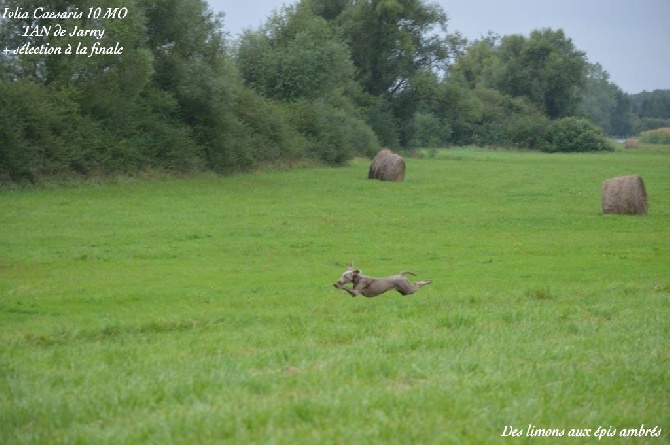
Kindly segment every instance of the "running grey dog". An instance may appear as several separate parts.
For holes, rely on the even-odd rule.
[[[421,287],[432,283],[432,280],[422,280],[413,284],[403,275],[407,274],[416,275],[411,272],[402,272],[397,275],[381,278],[374,278],[363,275],[360,270],[352,268],[354,264],[350,263],[348,268],[334,285],[334,287],[347,291],[353,297],[360,295],[367,297],[374,297],[392,289],[396,290],[403,295],[409,295],[414,293]],[[348,283],[353,283],[353,288],[344,287]]]

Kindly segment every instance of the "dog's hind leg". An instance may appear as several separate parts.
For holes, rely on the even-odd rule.
[[[399,293],[400,293],[405,296],[410,295],[416,292],[421,287],[432,283],[432,280],[420,280],[422,281],[418,281],[413,284],[409,283],[410,282],[406,283],[410,286],[401,286],[397,289]]]

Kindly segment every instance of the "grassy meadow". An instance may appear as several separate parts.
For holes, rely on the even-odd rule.
[[[200,444],[223,443],[289,444],[670,443],[670,146],[642,146],[639,150],[596,154],[550,154],[470,149],[443,150],[408,162],[404,183],[367,181],[368,160],[357,160],[344,169],[315,168],[181,179],[119,179],[112,183],[0,191],[0,444]],[[405,298],[394,292],[371,299],[351,296],[331,286],[351,261],[367,275],[382,276],[409,269],[418,275],[411,280],[434,279],[434,283]],[[599,189],[606,178],[630,174],[642,175],[649,198],[648,216],[602,215]],[[528,437],[528,427],[565,430],[562,438]],[[662,431],[659,435],[624,439],[619,434],[642,426]],[[519,438],[501,436],[510,426],[524,431]],[[598,441],[599,426],[613,434]],[[582,438],[568,437],[571,429],[581,429]]]

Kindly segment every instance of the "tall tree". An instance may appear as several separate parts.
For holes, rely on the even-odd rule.
[[[312,12],[325,18],[336,27],[338,33],[350,48],[352,60],[356,69],[356,79],[366,93],[375,98],[376,103],[372,108],[368,120],[386,146],[407,145],[411,137],[412,120],[421,100],[416,92],[413,82],[423,71],[444,73],[451,56],[464,39],[446,34],[447,16],[439,5],[420,0],[302,0],[301,4],[309,7]]]
[[[630,97],[617,86],[609,80],[609,75],[599,63],[590,64],[585,88],[580,105],[580,110],[589,117],[591,121],[603,129],[606,135],[626,136],[631,134],[634,117],[632,110],[632,103]]]
[[[610,116],[611,130],[611,135],[622,136],[628,136],[634,133],[634,123],[635,117],[632,111],[632,100],[630,96],[617,87],[614,94],[615,104]]]
[[[407,87],[416,72],[426,67],[442,68],[449,55],[449,40],[445,37],[447,20],[446,14],[437,3],[427,3],[422,0],[338,0],[333,2],[322,0],[302,0],[315,13],[337,24],[340,33],[351,49],[352,59],[357,69],[358,80],[366,91],[375,96],[398,93]]]
[[[494,75],[493,83],[501,92],[515,96],[524,96],[539,107],[551,118],[570,116],[576,112],[585,83],[588,66],[584,52],[577,50],[571,40],[567,38],[562,30],[542,29],[533,31],[528,38],[520,35],[510,35],[503,38],[499,48],[499,65]]]
[[[144,24],[143,9],[136,0],[120,0],[114,4],[116,8],[126,8],[130,12],[121,20],[94,18],[89,11],[99,6],[99,2],[91,0],[53,0],[46,7],[43,2],[32,0],[5,0],[4,4],[7,10],[17,9],[27,12],[27,18],[3,20],[0,26],[0,39],[11,48],[46,49],[34,53],[15,55],[3,58],[7,69],[4,74],[46,85],[54,84],[61,86],[90,83],[96,84],[99,93],[119,93],[132,96],[142,89],[148,81],[151,68],[150,54],[143,47],[145,43],[143,30]],[[34,18],[33,13],[38,7],[44,12],[74,12],[69,18],[44,18],[46,13]],[[114,47],[117,42],[122,49],[121,53],[111,55],[95,53],[93,49]],[[104,31],[104,35],[71,36],[75,29]]]
[[[589,69],[585,88],[580,105],[580,109],[597,125],[601,127],[606,134],[612,134],[612,122],[611,124],[612,113],[616,105],[616,99],[615,95],[617,87],[609,81],[609,75],[599,63],[594,64],[589,64]]]
[[[207,166],[216,171],[232,171],[252,165],[254,161],[253,149],[246,145],[252,133],[237,115],[235,105],[243,91],[239,77],[232,62],[228,56],[222,24],[222,15],[213,12],[205,0],[148,0],[145,4],[147,20],[147,40],[155,60],[154,67],[153,83],[161,91],[176,99],[180,118],[191,128],[198,144],[203,147]]]
[[[655,90],[652,92],[643,92],[636,95],[636,107],[639,117],[644,118],[649,118],[670,119],[670,90]]]
[[[266,97],[279,100],[313,99],[330,96],[337,91],[353,84],[354,70],[350,57],[349,48],[335,34],[325,19],[314,15],[304,6],[289,6],[271,16],[266,24],[258,30],[248,30],[241,36],[237,50],[237,66],[246,84]]]
[[[499,37],[491,35],[487,38],[478,40],[469,45],[464,52],[453,65],[449,69],[450,76],[462,78],[471,89],[477,86],[488,86],[491,75],[491,70],[495,67],[498,62],[498,55],[496,51],[497,44]]]
[[[324,18],[313,14],[307,4],[285,7],[271,15],[264,26],[257,30],[248,30],[241,37],[237,46],[236,59],[238,68],[246,85],[266,98],[279,103],[287,109],[299,131],[308,138],[308,154],[330,164],[340,164],[351,158],[354,153],[368,154],[378,147],[377,137],[364,121],[365,113],[364,104],[372,99],[363,93],[354,79],[354,67],[351,61],[349,48],[337,35],[331,26]]]

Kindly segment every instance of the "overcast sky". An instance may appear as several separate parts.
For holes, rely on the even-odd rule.
[[[599,62],[610,75],[610,80],[630,94],[657,89],[670,89],[670,0],[436,0],[448,14],[448,32],[458,31],[471,40],[487,34],[489,30],[501,35],[516,34],[529,35],[532,30],[544,27],[563,29],[578,49],[585,52],[590,62]],[[294,4],[298,0],[207,0],[214,11],[225,13],[224,28],[234,36],[246,28],[255,28],[264,23],[271,12],[285,4]]]

